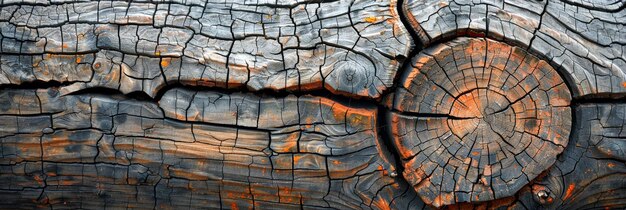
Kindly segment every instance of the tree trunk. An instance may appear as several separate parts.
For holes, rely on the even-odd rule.
[[[507,209],[577,209],[626,208],[626,101],[626,2],[616,0],[597,2],[582,0],[531,0],[443,1],[437,0],[223,1],[20,1],[0,0],[0,205],[0,209],[66,208],[215,209]]]

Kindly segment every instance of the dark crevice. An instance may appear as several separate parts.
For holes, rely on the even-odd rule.
[[[424,49],[424,44],[417,34],[415,30],[411,25],[406,15],[404,8],[405,0],[398,0],[397,5],[397,10],[399,18],[402,23],[408,32],[411,38],[412,42],[411,49],[409,49],[409,53],[406,57],[402,56],[398,56],[398,61],[402,63],[399,69],[397,69],[393,82],[392,86],[383,91],[382,98],[389,94],[393,94],[399,83],[401,77],[406,71],[410,71],[412,68],[412,62],[414,57],[420,52]]]
[[[408,32],[412,40],[411,49],[409,49],[409,53],[406,57],[402,56],[397,56],[397,60],[401,63],[400,68],[397,70],[393,80],[392,86],[384,90],[381,95],[382,102],[378,101],[377,123],[378,135],[382,144],[381,147],[386,152],[390,153],[393,159],[388,161],[395,167],[396,179],[402,182],[406,182],[406,180],[403,176],[404,167],[400,160],[402,160],[397,149],[392,141],[393,138],[390,127],[390,109],[384,105],[384,99],[389,98],[393,99],[393,96],[400,83],[400,79],[405,72],[411,71],[412,67],[413,59],[417,54],[423,50],[424,44],[413,27],[408,19],[404,9],[405,4],[405,0],[398,0],[396,9],[400,20]]]
[[[8,89],[41,89],[56,88],[61,87],[68,86],[76,82],[62,82],[51,80],[52,81],[34,80],[34,81],[24,82],[23,82],[19,84],[4,84],[0,85],[0,91]]]
[[[139,101],[149,102],[153,102],[153,100],[149,95],[142,91],[136,91],[126,94],[123,93],[116,89],[107,88],[103,87],[93,87],[91,88],[87,88],[83,89],[67,94],[68,95],[102,95],[109,96],[113,98],[117,98],[120,99],[124,98],[129,99],[133,99]]]
[[[298,97],[305,96],[312,96],[321,97],[333,100],[339,103],[355,108],[372,108],[376,106],[377,102],[375,99],[369,98],[354,98],[342,95],[338,95],[324,89],[301,91],[293,90],[275,90],[269,89],[251,90],[243,86],[235,88],[212,87],[187,85],[180,83],[170,83],[170,84],[162,88],[155,94],[154,101],[160,101],[164,94],[170,90],[180,88],[193,91],[204,92],[216,92],[226,94],[233,94],[237,93],[253,95],[262,98],[284,98],[291,95]]]
[[[416,30],[411,25],[405,10],[404,11],[405,4],[405,0],[398,0],[397,3],[397,9],[399,17],[402,23],[405,27],[413,40],[414,47],[410,52],[408,58],[411,58],[419,52],[424,48],[424,44],[422,41],[419,37]]]
[[[193,91],[204,92],[216,92],[226,94],[232,94],[237,93],[254,95],[263,98],[283,98],[292,95],[298,97],[309,95],[310,96],[323,97],[354,108],[374,108],[378,102],[375,98],[354,98],[342,95],[338,95],[324,89],[303,91],[279,90],[266,89],[256,90],[251,90],[242,86],[235,88],[212,87],[188,85],[176,82],[177,83],[171,83],[159,89],[155,95],[155,97],[151,97],[146,93],[142,91],[136,91],[125,94],[117,89],[105,87],[93,87],[81,89],[73,92],[67,93],[67,95],[106,95],[118,98],[128,98],[142,101],[158,103],[166,92],[173,89],[180,88]],[[43,81],[37,80],[32,82],[26,82],[19,84],[12,84],[0,85],[0,91],[14,89],[28,90],[29,89],[59,89],[74,84],[74,82]]]
[[[405,116],[420,118],[425,118],[423,119],[430,118],[442,118],[454,120],[458,120],[475,119],[479,117],[459,117],[448,114],[436,113],[423,113],[409,112],[405,112],[393,110],[392,111],[388,111],[390,112]]]
[[[626,103],[626,93],[598,93],[600,94],[587,95],[576,97],[572,99],[571,103],[573,106],[585,104],[609,104]]]
[[[395,146],[392,141],[393,137],[390,128],[390,119],[389,112],[385,106],[379,105],[377,115],[377,128],[379,133],[378,138],[379,136],[381,144],[381,149],[387,150],[391,155],[393,159],[388,161],[396,168],[397,178],[402,179],[400,180],[405,180],[402,173],[404,170],[404,165],[397,161],[402,160],[399,155]]]
[[[527,53],[536,57],[549,63],[564,80],[566,85],[573,96],[579,96],[581,93],[574,89],[575,85],[574,80],[568,73],[561,64],[555,62],[541,52],[534,50],[531,46],[516,40],[514,38],[503,36],[499,36],[494,33],[489,33],[489,29],[469,29],[459,28],[456,30],[445,33],[431,39],[426,45],[422,43],[417,34],[417,33],[408,20],[404,10],[402,9],[405,0],[398,0],[398,11],[402,22],[408,29],[413,39],[416,46],[415,49],[410,52],[409,58],[412,58],[423,49],[430,46],[434,46],[448,42],[461,37],[478,38],[484,38],[505,43],[514,47],[518,47],[522,49]],[[626,94],[620,94],[616,97],[615,94],[605,94],[610,96],[607,98],[626,97]],[[397,73],[394,85],[394,87],[389,89],[395,89],[395,86],[398,82]],[[532,44],[532,39],[535,39],[537,28],[529,43]],[[546,12],[546,3],[540,17]],[[406,71],[407,69],[404,64],[400,71]]]
[[[593,5],[586,4],[582,2],[573,1],[569,0],[564,0],[563,2],[574,6],[579,7],[593,11],[597,11],[611,13],[617,13],[626,8],[626,3],[624,3],[618,7],[613,9],[602,7],[600,7]],[[613,4],[608,4],[611,5]]]

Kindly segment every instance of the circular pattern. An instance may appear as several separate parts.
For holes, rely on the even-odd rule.
[[[452,133],[461,139],[461,144],[473,143],[475,138],[487,141],[497,141],[508,144],[507,139],[513,136],[516,121],[514,110],[510,107],[511,103],[506,97],[494,91],[486,89],[475,89],[458,97],[453,103],[448,121],[448,125],[451,129]],[[480,142],[484,144],[489,142]],[[464,145],[469,147],[472,145]]]
[[[404,176],[426,203],[436,206],[440,206],[463,202],[475,202],[492,200],[512,195],[552,165],[567,144],[571,126],[570,93],[562,78],[550,65],[519,48],[491,40],[472,38],[460,38],[426,49],[414,58],[414,66],[401,77],[402,85],[396,93],[393,106],[396,112],[392,112],[390,117],[394,143],[400,154],[405,167]]]

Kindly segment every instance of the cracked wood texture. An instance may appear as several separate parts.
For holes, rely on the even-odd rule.
[[[195,0],[145,1],[0,0],[0,209],[124,209],[494,209],[626,209],[626,99],[626,2],[622,0]]]
[[[375,116],[377,111],[371,107],[352,108],[325,98],[309,96],[276,98],[258,97],[247,94],[221,94],[216,92],[175,89],[168,90],[158,104],[113,96],[90,94],[62,96],[57,89],[39,89],[35,90],[7,90],[0,93],[1,132],[0,193],[0,207],[7,208],[19,203],[23,204],[22,208],[197,208],[349,208],[404,208],[423,205],[403,181],[387,175],[395,171],[393,164],[382,152],[383,146],[377,137]]]
[[[582,103],[573,107],[576,118],[572,130],[571,138],[568,145],[551,168],[540,178],[533,183],[522,188],[514,197],[477,205],[465,204],[458,206],[462,209],[477,208],[482,209],[488,208],[514,209],[626,209],[626,138],[624,134],[626,127],[626,103]],[[546,193],[544,197],[538,197],[540,191]]]
[[[415,57],[413,66],[399,79],[403,81],[396,94],[393,112],[388,123],[392,126],[393,143],[397,148],[405,168],[404,176],[424,201],[437,207],[462,202],[480,202],[511,196],[545,170],[549,168],[567,145],[571,125],[570,96],[569,90],[556,71],[546,63],[518,48],[494,41],[476,38],[460,38],[425,50]]]
[[[528,208],[571,209],[626,209],[626,136],[624,132],[626,125],[626,103],[592,104],[585,103],[574,108],[577,119],[573,128],[570,144],[549,171],[547,176],[521,192],[519,196],[527,198],[523,204],[519,201],[516,205],[524,205]],[[540,190],[545,190],[551,195],[543,200],[528,194],[535,193]]]
[[[227,88],[242,88],[250,90],[312,90],[325,88],[333,93],[376,98],[392,84],[396,71],[412,45],[409,35],[399,19],[395,1],[296,1],[177,1],[166,3],[146,1],[97,1],[79,2],[15,1],[1,0],[0,5],[1,51],[0,84],[20,84],[33,81],[55,81],[72,84],[60,90],[66,93],[90,87],[104,87],[117,89],[124,93],[143,92],[153,97],[163,87],[171,83]]]
[[[539,55],[561,71],[570,85],[574,96],[606,95],[611,96],[623,96],[626,92],[626,32],[626,2],[622,0],[508,0],[504,1],[500,0],[405,0],[404,9],[412,28],[416,30],[419,38],[423,43],[428,44],[460,35],[475,36],[484,36],[521,46]]]

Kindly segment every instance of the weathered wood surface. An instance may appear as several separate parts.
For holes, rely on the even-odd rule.
[[[584,103],[573,107],[576,118],[572,131],[572,135],[568,145],[551,168],[531,184],[524,187],[513,197],[477,204],[464,204],[453,206],[453,208],[468,209],[472,208],[483,209],[488,208],[517,209],[626,209],[626,137],[624,133],[626,126],[626,104],[594,104]]]
[[[523,205],[530,209],[544,208],[553,209],[626,209],[626,135],[624,131],[626,127],[626,104],[621,104],[583,104],[575,107],[576,121],[572,131],[573,134],[569,145],[545,177],[521,192],[519,196],[525,199],[516,205]],[[546,192],[548,197],[539,199],[536,195],[542,190]]]
[[[404,9],[412,28],[418,32],[419,39],[426,45],[458,36],[486,36],[493,39],[506,41],[524,47],[548,61],[565,75],[576,97],[597,94],[623,96],[626,91],[626,57],[624,51],[626,44],[626,2],[621,0],[592,1],[586,0],[471,0],[405,0]]]
[[[626,135],[622,134],[626,121],[626,2],[618,0],[595,1],[585,0],[428,0],[234,1],[90,1],[0,0],[0,209],[64,208],[317,209],[473,209],[626,209]]]
[[[376,128],[376,110],[372,107],[352,108],[324,98],[309,96],[277,98],[262,98],[247,94],[223,94],[205,91],[199,92],[177,89],[168,90],[158,104],[129,99],[94,94],[61,96],[55,88],[34,90],[5,90],[0,95],[1,150],[0,173],[0,208],[22,207],[77,208],[131,207],[146,208],[296,208],[401,208],[424,205],[402,179],[390,177],[390,173],[396,173],[393,162],[380,154],[389,154],[379,140]]]
[[[424,201],[437,207],[462,202],[480,202],[511,196],[554,163],[558,154],[567,146],[571,126],[570,95],[569,90],[556,71],[545,62],[527,53],[522,49],[494,41],[480,38],[460,38],[425,50],[415,57],[413,66],[400,77],[401,86],[397,90],[393,107],[388,123],[391,127],[393,143],[397,148],[405,168],[404,176]]]
[[[130,2],[118,1],[59,2],[53,1],[3,1],[0,4],[1,47],[0,84],[20,84],[33,81],[54,81],[71,84],[60,91],[69,92],[90,87],[104,87],[117,89],[125,93],[141,91],[155,97],[158,90],[169,84],[180,83],[191,85],[256,90],[299,90],[327,89],[334,93],[375,98],[392,85],[397,69],[410,50],[412,42],[398,15],[395,1],[301,1],[178,1],[166,2],[134,1]]]

